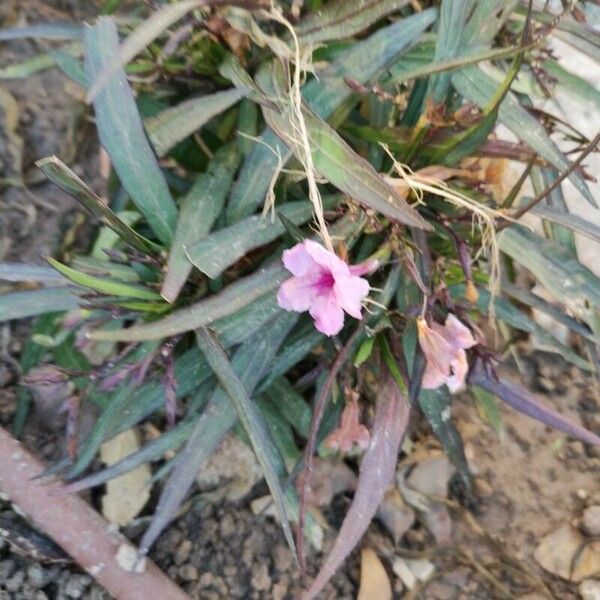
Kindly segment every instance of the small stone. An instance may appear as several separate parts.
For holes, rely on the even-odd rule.
[[[229,537],[234,534],[236,529],[236,525],[232,515],[228,513],[222,519],[220,523],[220,532],[221,536],[225,538]]]
[[[46,571],[38,564],[32,564],[27,569],[27,577],[30,584],[35,588],[42,588],[47,584],[48,578]]]
[[[79,574],[75,574],[70,576],[65,587],[65,594],[67,597],[77,599],[82,597],[85,591],[90,584],[91,580],[88,576]]]
[[[594,542],[584,545],[585,539],[581,533],[569,524],[565,524],[557,530],[544,537],[534,552],[535,559],[546,571],[568,580],[579,582],[594,575],[600,571],[600,542]]]
[[[273,585],[272,594],[272,600],[284,600],[287,594],[288,590],[288,582],[280,582]]]
[[[9,592],[15,592],[22,588],[25,578],[25,571],[17,571],[14,575],[7,580],[4,585],[5,589]]]
[[[176,565],[180,565],[187,561],[191,554],[193,547],[191,540],[185,539],[178,546],[174,556],[174,561]]]
[[[595,506],[590,506],[584,511],[583,516],[583,529],[586,534],[590,536],[600,536],[600,505],[593,505]]]
[[[277,570],[280,574],[289,570],[293,563],[293,558],[291,552],[288,547],[282,544],[278,544],[275,548],[273,552],[273,559],[276,571]]]
[[[258,567],[253,574],[251,580],[251,584],[253,588],[258,591],[267,591],[271,588],[272,584],[268,569],[267,564],[263,562]]]
[[[194,581],[198,580],[199,576],[198,570],[195,565],[189,564],[181,566],[178,572],[181,579],[188,582]]]
[[[583,580],[579,586],[578,591],[580,596],[582,600],[600,600],[600,581],[594,580]]]
[[[15,561],[11,559],[0,561],[0,582],[9,579],[14,572],[16,567]]]

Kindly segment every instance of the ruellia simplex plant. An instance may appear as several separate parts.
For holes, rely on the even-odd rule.
[[[37,64],[11,65],[11,78],[54,66],[85,90],[88,119],[93,119],[110,165],[107,197],[101,197],[56,156],[36,162],[45,176],[73,197],[99,223],[95,238],[85,251],[47,258],[49,267],[1,264],[0,276],[15,286],[0,298],[1,320],[36,317],[19,363],[23,373],[14,426],[18,436],[27,417],[32,388],[67,389],[69,454],[45,473],[62,477],[70,493],[98,486],[144,463],[153,463],[160,496],[152,520],[141,541],[140,552],[146,554],[189,493],[195,474],[232,428],[252,447],[262,468],[286,540],[304,569],[305,542],[319,546],[323,530],[306,505],[315,455],[348,457],[359,473],[358,484],[335,543],[304,597],[313,599],[360,540],[394,475],[401,444],[417,414],[427,420],[469,491],[471,477],[451,411],[456,392],[473,390],[495,418],[497,400],[588,444],[600,444],[600,439],[503,376],[498,363],[517,335],[535,334],[553,351],[586,372],[597,372],[600,280],[577,259],[575,235],[600,240],[600,230],[567,210],[561,187],[568,178],[583,203],[597,204],[588,187],[584,159],[597,148],[599,138],[535,107],[537,100],[561,88],[579,102],[600,103],[599,91],[564,67],[549,43],[556,33],[584,54],[600,45],[588,21],[587,3],[565,3],[561,13],[514,0],[365,1],[299,2],[181,0],[129,10],[117,0],[107,0],[96,22],[84,24],[40,24],[0,31],[0,42],[22,37],[53,40]],[[162,434],[110,467],[90,470],[101,443],[151,417]],[[91,434],[77,443],[77,410],[88,401],[101,410]],[[549,314],[578,339],[569,346],[532,318],[532,309]],[[554,299],[553,303],[518,284],[523,270]],[[525,214],[535,214],[544,223],[540,234],[519,222]],[[508,163],[522,173],[510,181]]]

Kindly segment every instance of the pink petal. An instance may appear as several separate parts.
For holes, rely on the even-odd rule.
[[[428,364],[437,371],[449,376],[451,371],[450,362],[455,358],[456,348],[440,332],[441,326],[437,326],[434,322],[431,327],[427,323],[424,318],[418,318],[417,323],[419,344],[424,354]]]
[[[288,250],[284,251],[282,259],[284,265],[295,277],[303,277],[315,272],[318,268],[316,261],[311,257],[306,248],[306,241],[296,245]]]
[[[446,331],[445,335],[446,339],[456,347],[465,349],[473,346],[477,344],[477,341],[473,337],[471,332],[454,314],[450,313],[447,317],[444,326]]]
[[[350,273],[355,276],[368,275],[376,271],[379,267],[379,261],[375,259],[371,259],[358,264],[349,266]]]
[[[422,388],[427,389],[437,389],[446,383],[449,376],[448,374],[438,368],[434,363],[427,361],[426,366],[422,380]]]
[[[349,276],[350,272],[347,263],[340,258],[334,253],[329,251],[319,244],[311,240],[305,240],[303,243],[306,250],[313,260],[322,267],[331,272],[334,277],[343,276]]]
[[[452,374],[447,379],[446,383],[450,391],[454,393],[464,388],[466,376],[468,372],[468,366],[467,357],[465,351],[461,349],[457,353],[456,358],[451,362]]]
[[[305,278],[292,277],[281,284],[277,297],[278,304],[282,309],[300,312],[308,311],[316,296],[316,289],[310,281]]]
[[[336,335],[342,329],[344,321],[344,313],[342,309],[338,304],[334,293],[330,293],[321,295],[315,298],[309,311],[315,322],[315,328],[326,335],[331,336]]]
[[[359,277],[352,276],[348,277],[337,277],[334,286],[334,291],[337,302],[348,314],[358,319],[362,319],[362,300],[368,295],[370,287],[367,281]]]

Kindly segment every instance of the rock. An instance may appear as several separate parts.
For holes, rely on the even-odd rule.
[[[582,600],[600,600],[600,581],[596,580],[585,580],[581,582],[578,588],[579,595],[580,595]]]
[[[415,520],[415,513],[413,509],[405,503],[400,492],[397,488],[393,487],[388,490],[376,513],[376,518],[381,522],[397,544],[405,533],[411,527]]]
[[[90,584],[92,579],[86,575],[79,574],[75,574],[70,576],[66,584],[64,593],[67,597],[77,599],[82,597],[85,591]]]
[[[178,573],[180,578],[184,581],[189,582],[198,580],[199,576],[197,567],[191,564],[187,564],[180,567]]]
[[[0,582],[4,581],[11,577],[14,572],[16,568],[16,564],[14,560],[10,559],[5,559],[7,560],[0,561]]]
[[[544,537],[534,552],[534,556],[537,562],[547,571],[568,580],[578,582],[591,577],[600,572],[600,542],[593,542],[583,546],[585,539],[582,534],[569,524],[565,524],[555,531]],[[577,553],[577,560],[575,560],[572,573],[570,568]]]
[[[31,564],[27,569],[27,577],[30,584],[35,588],[43,588],[47,584],[48,580],[48,575],[44,569],[40,565],[36,564]]]
[[[251,581],[252,588],[258,591],[262,591],[266,592],[272,587],[272,583],[267,564],[264,562],[262,562],[255,571],[252,576]]]
[[[185,538],[178,546],[174,556],[174,561],[176,565],[180,565],[186,562],[190,556],[193,548],[193,544],[191,540]]]
[[[25,579],[25,571],[17,571],[14,575],[7,580],[4,585],[5,589],[9,592],[17,592],[22,586]]]
[[[583,514],[583,520],[582,525],[585,533],[590,536],[600,536],[600,505],[593,505],[586,508]]]
[[[219,526],[220,528],[220,534],[223,538],[227,538],[233,535],[236,530],[236,526],[235,521],[232,515],[228,513],[222,519]]]
[[[273,560],[275,568],[278,572],[283,573],[289,570],[293,563],[293,557],[290,550],[286,545],[282,544],[278,544],[275,548],[273,552]]]
[[[401,557],[396,557],[393,562],[392,567],[393,571],[401,580],[407,589],[412,590],[419,581],[423,582],[430,578],[435,570],[435,566],[430,561],[418,559],[414,560],[410,559],[405,559]]]

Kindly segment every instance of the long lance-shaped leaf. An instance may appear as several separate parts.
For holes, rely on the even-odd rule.
[[[361,462],[358,485],[351,505],[345,517],[335,542],[320,571],[308,590],[303,596],[303,600],[312,600],[318,595],[363,536],[375,514],[388,486],[393,479],[400,445],[408,424],[408,419],[410,410],[407,398],[403,395],[389,372],[384,377],[378,396],[370,444]]]
[[[365,30],[378,20],[407,5],[409,0],[336,0],[325,5],[322,9],[309,13],[294,30],[302,44],[315,44],[350,37]]]
[[[449,60],[456,57],[461,47],[461,35],[471,3],[471,0],[443,0],[441,5],[434,61]],[[438,73],[429,80],[427,95],[431,97],[434,103],[444,102],[450,83],[450,73]]]
[[[157,253],[157,247],[148,240],[136,232],[119,218],[77,175],[55,156],[51,156],[40,160],[35,163],[50,180],[75,199],[103,224],[110,228],[124,241],[131,246],[145,253]]]
[[[65,265],[50,257],[46,258],[54,268],[67,278],[78,285],[89,288],[102,293],[115,296],[119,296],[144,300],[153,300],[160,299],[160,295],[146,287],[108,278],[97,277],[83,273]]]
[[[146,137],[133,95],[125,74],[122,68],[112,76],[95,100],[96,122],[101,142],[110,156],[114,167],[124,187],[158,238],[167,245],[171,242],[177,218],[177,210],[166,183],[165,179]],[[111,63],[118,49],[118,36],[115,23],[111,18],[101,17],[95,26],[86,28],[85,38],[86,47],[85,62],[87,77],[91,80],[107,65]]]
[[[388,65],[392,63],[401,52],[411,46],[434,21],[437,13],[434,9],[429,9],[381,29],[363,41],[356,43],[319,75],[318,79],[310,81],[303,89],[303,97],[315,113],[324,119],[328,118],[336,107],[349,97],[352,92],[343,77],[350,77],[361,83],[369,81]],[[250,215],[263,203],[270,184],[279,166],[285,164],[290,155],[285,144],[269,129],[262,133],[250,154],[246,158],[239,176],[233,188],[227,211],[228,222],[232,223]]]
[[[220,148],[210,163],[206,172],[198,177],[196,181],[184,199],[181,205],[175,237],[170,251],[165,279],[160,293],[168,302],[172,302],[176,299],[193,266],[186,255],[186,248],[204,238],[208,233],[221,212],[228,192],[240,159],[239,151],[234,144]]]
[[[232,428],[237,419],[236,411],[223,389],[219,387],[214,392],[205,409],[198,419],[185,447],[176,458],[175,465],[162,493],[152,521],[140,544],[140,552],[146,553],[166,526],[170,522],[194,481],[199,468],[212,453],[228,431]],[[283,313],[266,332],[260,332],[245,342],[235,353],[232,360],[232,366],[248,394],[252,395],[254,389],[270,365],[277,350],[298,318],[293,313]]]
[[[284,535],[291,551],[295,554],[295,548],[290,524],[285,506],[284,492],[277,474],[285,470],[285,466],[261,412],[250,398],[244,385],[235,372],[225,351],[213,334],[205,328],[199,328],[196,333],[197,343],[224,389],[235,407],[238,417],[248,436],[261,467],[274,500],[278,517],[283,529]]]
[[[509,93],[504,99],[499,110],[499,120],[505,125],[520,139],[527,144],[561,172],[569,168],[569,161],[547,134],[543,126],[521,106],[515,97]],[[459,93],[482,108],[486,107],[496,91],[496,85],[493,79],[476,66],[462,68],[454,72],[451,79],[453,85]],[[597,203],[590,192],[581,174],[576,170],[569,176],[574,185],[593,207],[597,207]]]
[[[223,271],[252,250],[273,241],[287,230],[279,218],[267,216],[253,216],[218,231],[193,245],[188,246],[187,253],[191,262],[201,271],[211,278],[217,278]],[[302,225],[310,219],[313,213],[311,204],[305,201],[287,203],[277,210],[277,214],[288,219],[295,225]],[[323,206],[325,210],[335,207],[340,201],[340,196],[330,196],[323,199]]]
[[[168,337],[196,329],[213,321],[233,314],[245,307],[251,302],[277,288],[290,274],[280,265],[272,267],[263,269],[228,286],[219,293],[190,306],[176,311],[159,321],[142,324],[127,329],[113,330],[96,330],[89,334],[90,339],[117,341],[141,341]]]
[[[168,108],[145,121],[146,130],[153,146],[159,157],[163,157],[177,144],[198,130],[213,117],[225,111],[249,93],[247,89],[237,87],[185,101],[175,106]]]
[[[63,286],[68,284],[68,280],[62,275],[51,268],[35,265],[31,265],[19,263],[0,263],[0,280],[12,282],[35,282],[48,284],[61,285]]]
[[[545,239],[522,226],[513,225],[502,232],[499,236],[499,243],[501,250],[531,271],[545,288],[559,301],[567,305],[583,318],[587,317],[585,308],[588,302],[600,308],[600,280],[588,269],[580,263],[566,250],[558,244],[550,240]]]
[[[0,322],[30,317],[51,312],[64,311],[74,309],[86,303],[74,293],[72,289],[61,287],[59,288],[53,288],[9,293],[0,295]]]
[[[5,41],[27,38],[59,40],[78,40],[83,38],[83,26],[70,23],[40,23],[27,26],[0,29],[0,42]]]
[[[306,127],[309,144],[315,169],[332,184],[368,208],[379,212],[396,221],[418,228],[428,230],[432,229],[431,225],[395,191],[387,185],[370,163],[356,153],[352,149],[333,128],[307,108],[302,111]],[[286,144],[295,155],[301,159],[304,154],[304,148],[299,144],[287,111],[279,114],[263,106],[263,113],[268,124]]]
[[[535,215],[552,222],[563,226],[583,235],[596,242],[600,242],[600,226],[596,225],[588,220],[577,215],[559,211],[550,207],[539,204],[532,208],[530,212]],[[526,203],[527,201],[524,197],[523,202]]]
[[[470,382],[497,396],[507,404],[516,410],[549,426],[590,444],[600,445],[600,437],[581,426],[570,421],[554,409],[545,405],[524,388],[516,384],[502,379],[497,380],[492,376],[488,375],[481,365],[477,363],[470,376]]]

